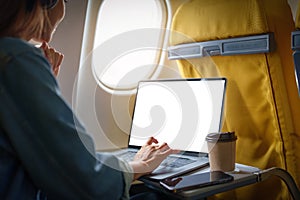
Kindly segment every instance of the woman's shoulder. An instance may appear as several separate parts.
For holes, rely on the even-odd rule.
[[[41,51],[32,44],[24,40],[18,38],[8,37],[3,37],[5,38],[0,38],[0,52],[9,54],[10,55],[18,55],[24,53],[28,53],[32,52],[33,53],[41,53]]]
[[[10,71],[13,76],[21,75],[24,76],[27,74],[31,76],[36,76],[36,78],[41,79],[40,77],[43,73],[43,79],[47,79],[44,77],[50,77],[51,81],[53,78],[51,72],[50,66],[43,53],[40,49],[36,47],[32,44],[24,40],[16,38],[0,38],[0,64],[7,67],[3,67],[7,70],[5,71]]]

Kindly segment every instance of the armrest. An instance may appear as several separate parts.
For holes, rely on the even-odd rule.
[[[263,181],[267,179],[272,176],[276,176],[283,180],[287,186],[294,200],[300,199],[300,192],[294,180],[290,174],[286,171],[280,168],[274,168],[276,167],[272,168],[253,173],[256,174],[258,179],[257,182]]]

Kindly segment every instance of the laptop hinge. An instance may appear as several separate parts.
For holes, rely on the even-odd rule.
[[[266,34],[258,35],[242,37],[226,39],[209,41],[183,44],[172,46],[168,48],[168,58],[171,60],[180,59],[197,58],[206,56],[225,55],[249,54],[264,53],[270,52],[274,49],[275,45],[273,33],[268,33]]]

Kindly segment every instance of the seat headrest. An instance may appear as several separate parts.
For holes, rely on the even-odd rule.
[[[195,41],[199,42],[204,41],[243,36],[250,35],[260,34],[268,32],[267,20],[263,8],[261,0],[211,0],[207,1],[199,0],[193,0],[185,3],[178,8],[173,18],[172,27],[172,31],[180,32],[188,36],[188,37],[182,37],[178,34],[171,34],[171,45],[175,45],[189,42],[187,38],[190,37]]]

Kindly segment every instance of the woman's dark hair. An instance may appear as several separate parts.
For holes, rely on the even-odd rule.
[[[41,4],[41,0],[0,0],[0,37],[21,37],[25,36],[31,39],[30,37],[34,37],[39,34],[41,34],[44,19],[43,8]]]
[[[50,9],[54,7],[57,4],[58,0],[39,0],[42,7],[46,9]],[[27,0],[26,9],[29,11],[31,11],[34,5],[37,0]]]

